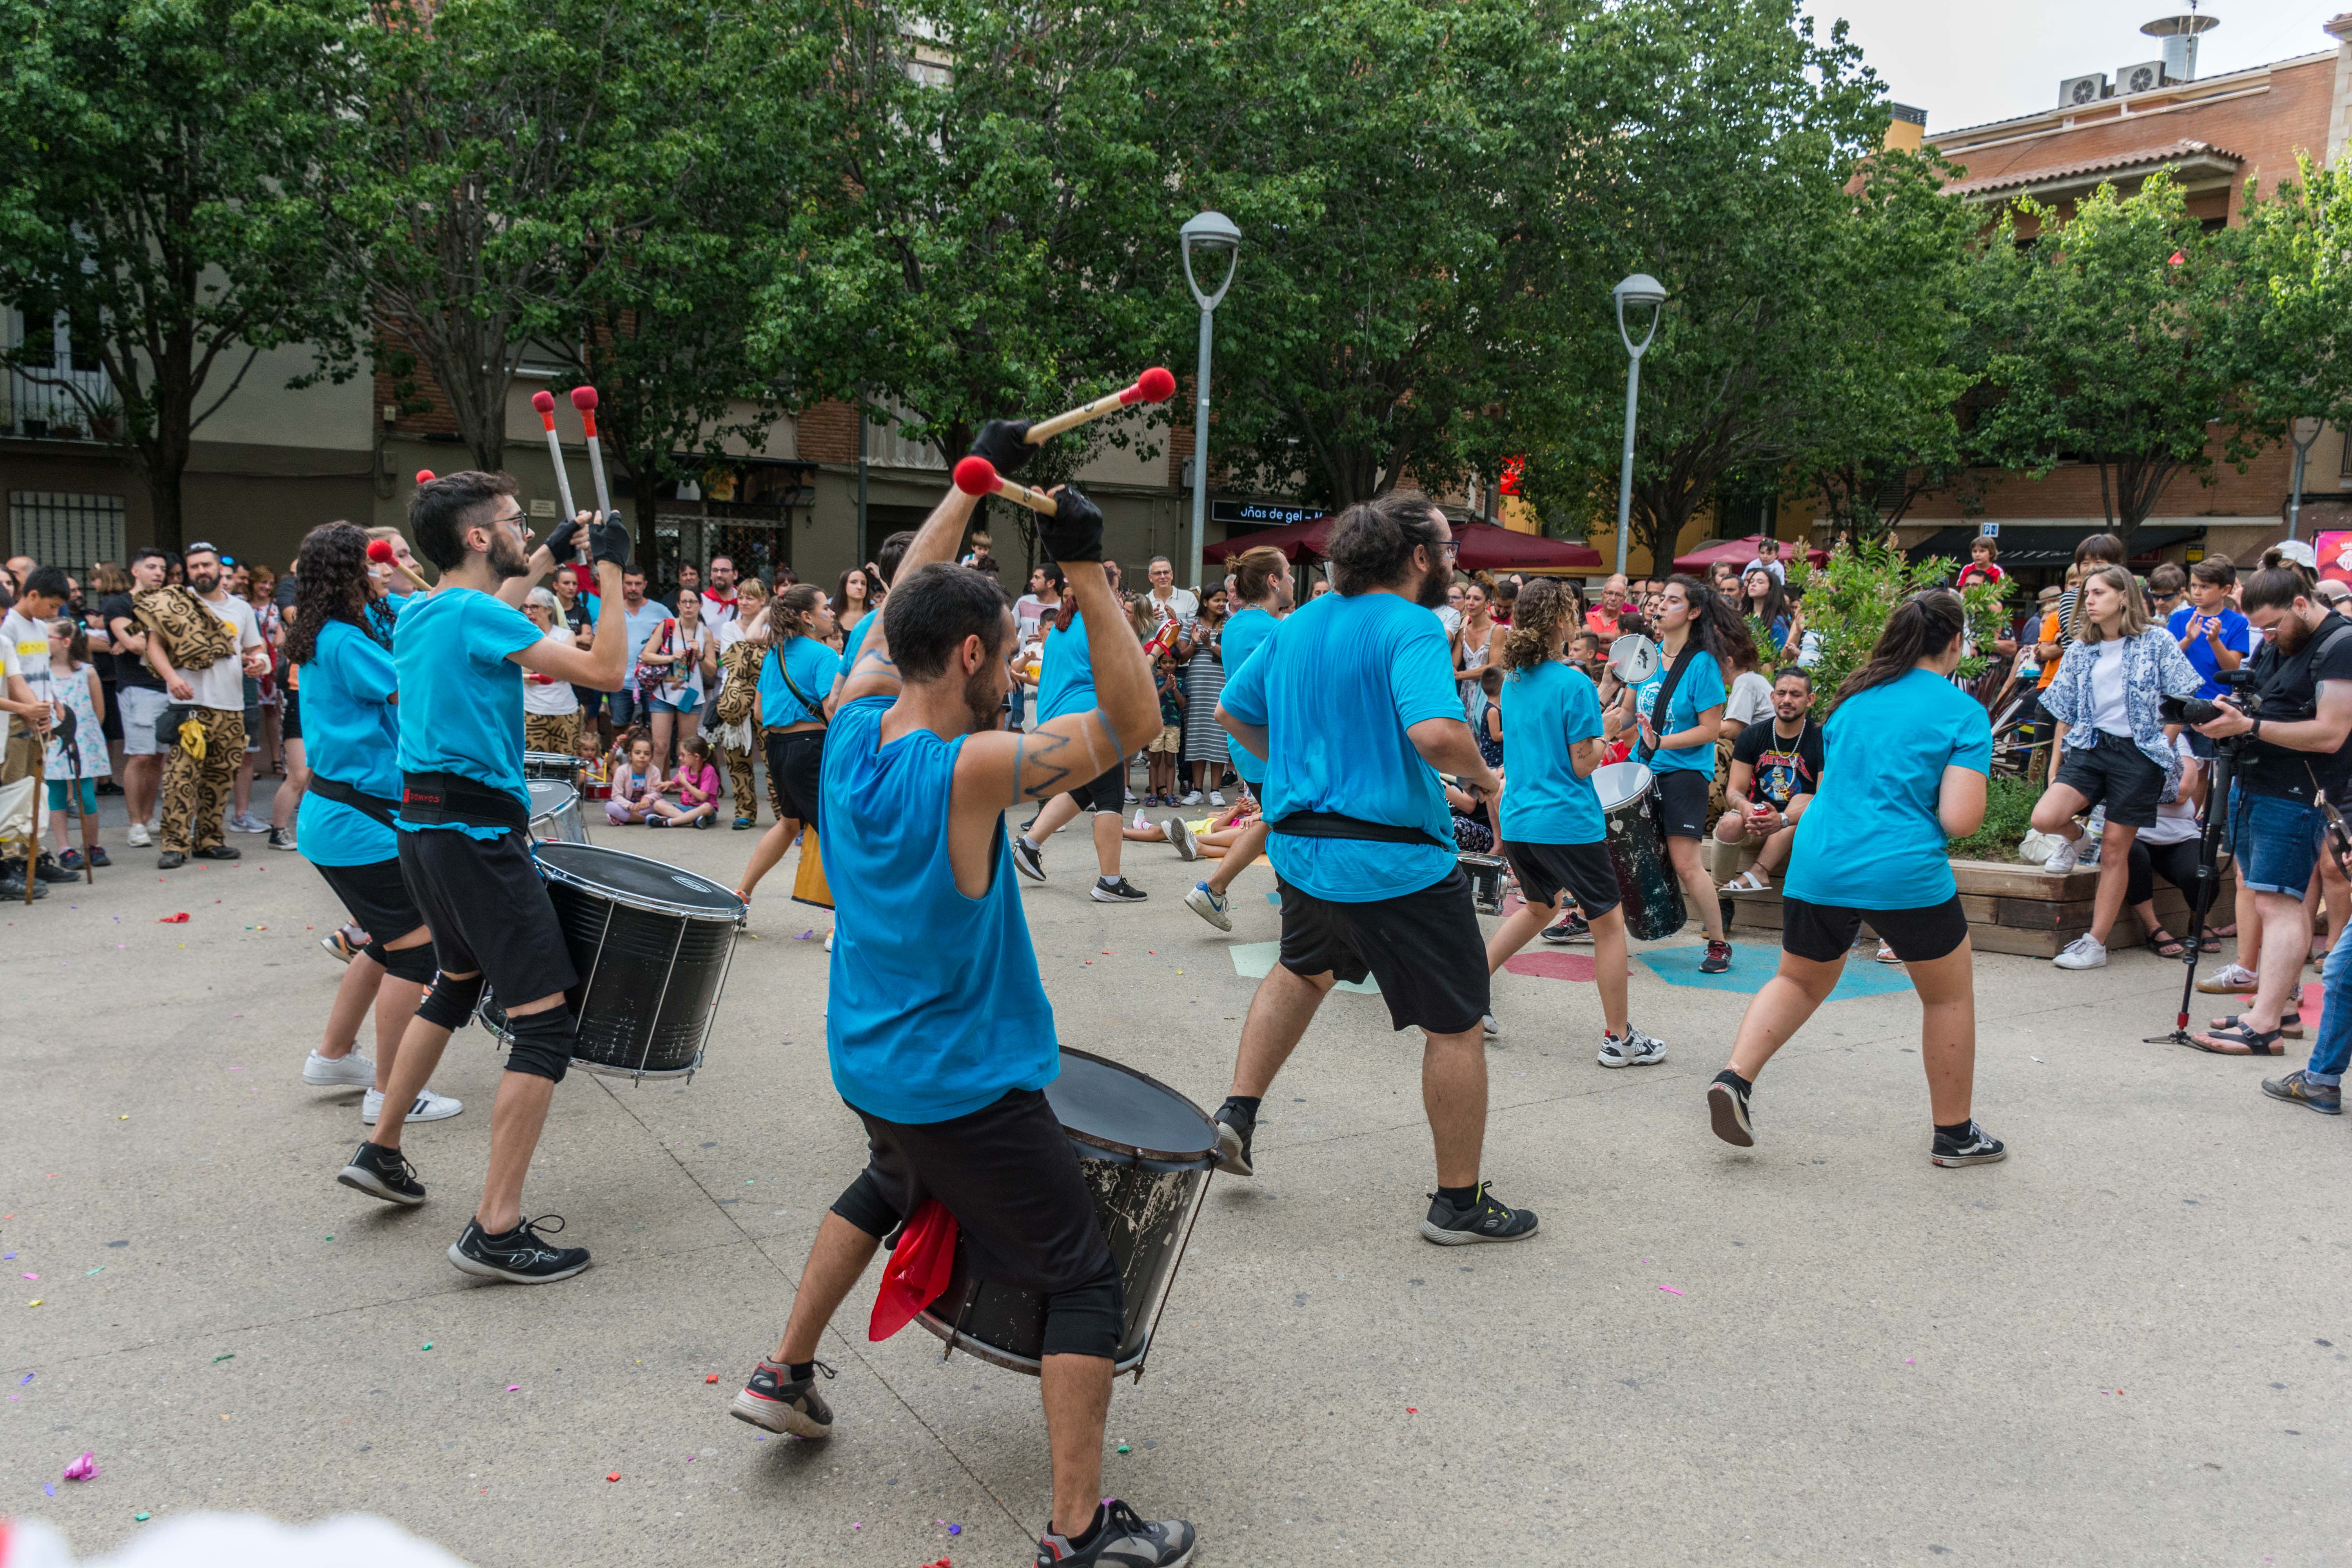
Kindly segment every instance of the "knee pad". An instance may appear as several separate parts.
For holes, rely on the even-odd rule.
[[[379,942],[373,942],[365,951],[380,963],[391,977],[421,984],[431,984],[435,979],[436,968],[433,945],[428,942],[400,949],[384,949]]]
[[[426,1024],[454,1031],[464,1026],[472,1016],[485,985],[484,977],[478,973],[466,979],[453,979],[444,974],[435,979],[427,994],[417,1010],[416,1016]]]
[[[1082,1285],[1052,1293],[1046,1298],[1043,1353],[1088,1355],[1115,1361],[1124,1329],[1124,1297],[1122,1278],[1106,1248],[1099,1271]]]
[[[877,1237],[887,1237],[899,1226],[903,1217],[884,1195],[869,1167],[862,1171],[833,1204],[831,1210],[865,1234]]]
[[[507,1020],[507,1031],[512,1041],[505,1066],[508,1071],[537,1076],[560,1083],[567,1072],[577,1026],[575,1016],[568,1005],[561,1005],[544,1011]]]

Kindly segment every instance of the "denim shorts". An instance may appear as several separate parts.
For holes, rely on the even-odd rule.
[[[659,699],[645,699],[645,710],[648,712],[658,712],[690,715],[697,711],[698,699],[691,693],[683,693],[677,700],[674,702]]]
[[[2302,899],[2317,863],[2323,818],[2317,808],[2285,797],[2253,794],[2240,786],[2234,792],[2231,815],[2232,848],[2240,884],[2252,890]]]

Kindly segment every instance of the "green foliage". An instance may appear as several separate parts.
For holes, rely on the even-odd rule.
[[[2319,418],[2340,428],[2352,425],[2352,164],[2318,169],[2306,155],[2298,162],[2298,178],[2282,183],[2267,199],[2260,199],[2253,181],[2248,181],[2243,225],[2221,236],[2234,274],[2225,295],[2230,389],[2228,458],[2242,468],[2263,446],[2289,437],[2297,418]]]
[[[2044,787],[2041,781],[2019,777],[1991,777],[1988,782],[1986,816],[1976,833],[1948,841],[1948,854],[1958,858],[2014,859],[2016,848],[2031,827],[2032,812]]]
[[[1805,629],[1818,636],[1821,658],[1813,668],[1816,711],[1825,718],[1845,679],[1867,661],[1895,608],[1916,592],[1947,584],[1951,563],[1934,559],[1914,563],[1874,542],[1841,542],[1821,567],[1801,563],[1790,569],[1790,581],[1804,587],[1801,607]],[[2001,598],[2007,584],[1979,584],[1959,590],[1968,620],[1971,648],[1990,647],[2002,628]],[[1982,673],[1988,660],[1973,653],[1960,664],[1958,673],[1969,678]]]

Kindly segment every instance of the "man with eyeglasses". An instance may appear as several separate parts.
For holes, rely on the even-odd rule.
[[[551,1244],[520,1214],[521,1188],[557,1083],[566,1075],[576,1023],[564,994],[577,980],[562,931],[533,859],[527,825],[530,799],[522,771],[524,670],[605,691],[618,688],[625,667],[626,630],[618,605],[630,542],[625,531],[582,513],[526,558],[530,534],[510,476],[468,470],[421,484],[410,506],[410,530],[418,549],[442,574],[436,587],[401,615],[393,637],[400,712],[398,758],[404,790],[395,826],[402,878],[432,932],[436,979],[403,1036],[374,1137],[362,1145],[337,1180],[372,1196],[414,1207],[426,1193],[400,1148],[404,1125],[455,1029],[467,1023],[488,984],[507,1014],[511,1042],[493,1109],[489,1161],[481,1202],[447,1256],[463,1273],[530,1285],[572,1277],[589,1265],[587,1250]],[[586,526],[601,591],[602,610],[590,648],[545,635],[517,605]]]
[[[1500,1204],[1479,1178],[1488,1091],[1484,1045],[1490,1012],[1487,961],[1469,880],[1458,863],[1441,769],[1492,797],[1502,788],[1465,723],[1445,634],[1431,610],[1444,601],[1457,550],[1444,513],[1424,497],[1394,492],[1343,511],[1328,547],[1336,589],[1292,614],[1226,681],[1217,718],[1265,767],[1266,852],[1282,881],[1280,959],[1256,990],[1243,1033],[1230,1096],[1217,1112],[1222,1171],[1252,1175],[1251,1140],[1261,1100],[1334,984],[1375,976],[1396,1030],[1418,1026],[1425,1036],[1422,1089],[1435,1149],[1438,1187],[1419,1234],[1436,1245],[1517,1241],[1536,1233],[1537,1215]]]
[[[229,626],[229,650],[199,668],[183,668],[174,658],[187,657],[188,642],[175,646],[167,625],[147,639],[147,658],[163,682],[173,706],[166,714],[182,738],[169,752],[163,782],[158,869],[173,869],[191,859],[236,860],[241,852],[223,841],[223,825],[228,795],[246,752],[244,681],[269,671],[269,658],[251,605],[227,589],[221,555],[212,543],[198,541],[187,546],[183,557],[188,589],[203,608]],[[192,742],[185,731],[191,720],[201,729],[201,739]]]

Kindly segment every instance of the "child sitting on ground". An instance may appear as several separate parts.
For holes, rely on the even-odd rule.
[[[606,803],[607,821],[615,826],[647,822],[655,805],[660,803],[661,779],[652,766],[652,738],[645,731],[632,731],[626,741],[626,752],[612,774],[612,796]]]
[[[709,828],[716,819],[719,776],[712,763],[708,741],[699,732],[681,739],[679,763],[670,783],[680,797],[676,805],[656,793],[647,807],[646,826],[658,828],[691,823],[697,828]]]

